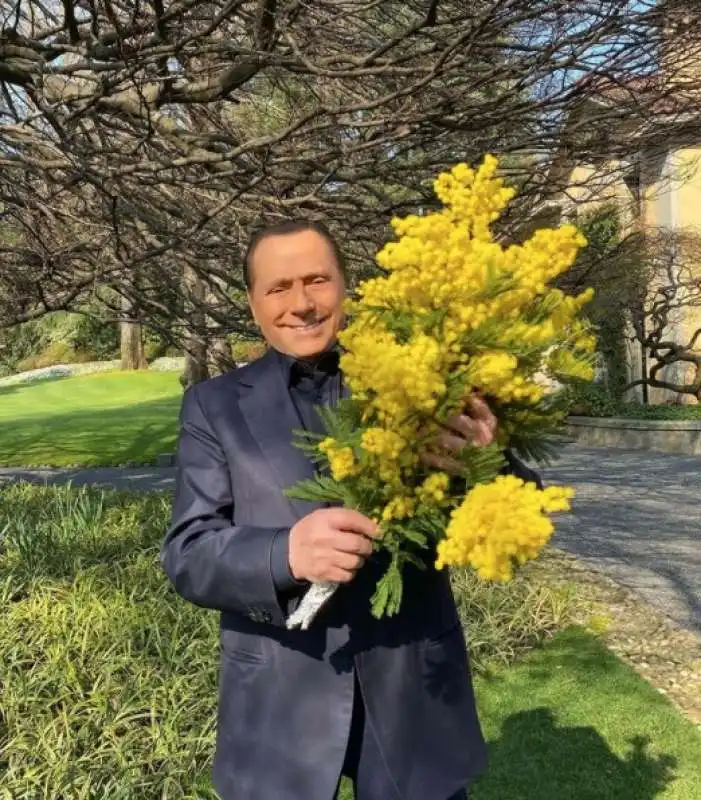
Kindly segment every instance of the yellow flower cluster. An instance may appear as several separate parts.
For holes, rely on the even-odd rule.
[[[367,413],[376,412],[378,420],[382,422],[396,422],[404,417],[409,409],[427,413],[432,412],[446,388],[443,373],[443,363],[440,344],[437,340],[417,330],[406,343],[399,343],[392,334],[380,324],[361,326],[355,321],[341,335],[342,344],[350,351],[342,356],[341,364],[347,384],[355,396],[365,398],[368,404]]]
[[[476,485],[453,513],[444,538],[438,545],[437,568],[452,565],[470,565],[485,579],[508,581],[512,576],[514,562],[521,564],[536,557],[553,533],[553,524],[545,514],[569,510],[569,501],[573,495],[573,489],[553,486],[539,492],[535,484],[526,484],[520,479],[510,475],[497,477],[492,483]]]
[[[382,520],[386,522],[393,520],[404,519],[412,515],[415,509],[415,500],[410,497],[400,495],[393,498],[387,503],[382,513]]]
[[[377,263],[385,273],[361,284],[357,299],[347,305],[351,320],[339,337],[342,346],[341,369],[362,422],[359,441],[346,442],[329,437],[320,444],[334,479],[354,481],[359,497],[373,495],[365,511],[385,523],[385,529],[401,531],[401,521],[421,514],[446,515],[454,508],[444,539],[439,542],[437,565],[470,564],[485,578],[507,580],[515,564],[535,557],[553,532],[547,514],[568,508],[569,489],[548,488],[544,492],[509,475],[475,486],[457,509],[450,495],[450,479],[446,472],[418,470],[422,451],[448,415],[462,410],[462,404],[476,391],[488,396],[500,411],[499,446],[524,424],[547,428],[549,409],[543,401],[549,377],[591,379],[591,357],[596,344],[580,314],[591,297],[590,290],[572,298],[550,284],[571,266],[586,239],[570,224],[553,230],[540,230],[522,244],[503,245],[491,227],[515,193],[497,176],[497,161],[489,155],[475,171],[462,163],[436,179],[434,189],[444,208],[438,212],[392,220],[397,239],[378,252]]]
[[[582,330],[576,316],[592,296],[589,291],[574,299],[547,284],[570,267],[585,240],[573,225],[551,230],[538,230],[525,244],[503,247],[495,238],[490,226],[514,194],[496,175],[497,161],[489,155],[476,171],[462,164],[435,180],[435,190],[445,209],[425,216],[412,215],[392,222],[399,239],[384,246],[376,260],[388,274],[364,282],[358,292],[360,299],[348,306],[354,318],[340,338],[348,352],[341,362],[353,394],[369,404],[368,413],[377,412],[379,422],[388,426],[407,419],[413,412],[431,413],[446,393],[445,376],[457,371],[462,375],[466,396],[474,387],[504,402],[539,403],[544,393],[533,370],[525,371],[512,351],[527,344],[545,348],[574,347],[584,352],[591,351],[591,339]],[[400,339],[380,315],[399,312],[413,319],[412,331]],[[491,326],[491,350],[472,345],[473,337]],[[577,377],[587,374],[581,357],[574,355],[583,364],[578,367],[565,357],[568,374]]]
[[[328,437],[319,443],[319,449],[328,459],[330,471],[334,480],[341,481],[358,473],[359,467],[356,461],[352,448],[347,446],[339,446],[335,439]]]
[[[369,427],[362,432],[361,444],[365,457],[365,462],[367,470],[378,477],[389,489],[402,489],[402,468],[410,468],[415,465],[417,457],[412,449],[411,438],[414,432],[410,428],[404,436],[401,429],[395,430],[378,427]]]
[[[437,504],[441,504],[446,498],[450,482],[449,476],[443,472],[435,472],[430,475],[417,487],[416,492],[418,499],[426,505]]]

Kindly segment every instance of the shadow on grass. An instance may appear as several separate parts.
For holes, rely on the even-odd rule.
[[[0,397],[11,395],[21,390],[25,390],[30,387],[36,386],[41,384],[48,383],[55,384],[69,380],[72,376],[62,375],[49,379],[37,381],[26,381],[26,382],[0,386]]]
[[[630,739],[630,750],[622,759],[613,753],[601,735],[592,727],[557,727],[552,710],[545,707],[516,713],[506,719],[499,739],[490,745],[490,765],[488,773],[476,783],[471,797],[475,800],[564,800],[568,798],[589,800],[651,800],[663,792],[673,779],[676,759],[669,755],[654,756],[646,752],[650,741],[642,736]]]
[[[28,417],[21,420],[21,426],[9,421],[0,423],[0,458],[5,465],[39,466],[50,465],[84,464],[93,466],[131,463],[148,463],[162,453],[173,451],[175,445],[181,396],[161,398],[125,407],[75,411],[40,417]]]

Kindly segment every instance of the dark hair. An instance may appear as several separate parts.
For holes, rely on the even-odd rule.
[[[309,231],[313,231],[323,237],[330,246],[344,281],[347,277],[345,260],[338,244],[331,232],[323,223],[309,220],[287,220],[258,230],[251,235],[246,251],[243,262],[244,280],[247,290],[251,290],[252,284],[251,262],[256,249],[263,240],[275,236],[280,236]]]

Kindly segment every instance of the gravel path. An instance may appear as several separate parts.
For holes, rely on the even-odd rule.
[[[567,448],[557,465],[545,470],[546,481],[567,483],[578,488],[572,514],[560,517],[554,543],[637,592],[652,605],[667,614],[681,627],[701,633],[701,459],[640,451],[586,449],[574,445]],[[167,490],[173,486],[174,468],[145,467],[140,468],[62,469],[0,469],[0,480],[18,480],[60,482],[72,481],[74,485],[95,484],[135,490]]]

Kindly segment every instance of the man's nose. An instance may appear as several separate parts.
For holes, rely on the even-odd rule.
[[[314,310],[314,304],[306,286],[301,283],[293,285],[293,291],[291,297],[291,311],[298,315],[304,315]]]

